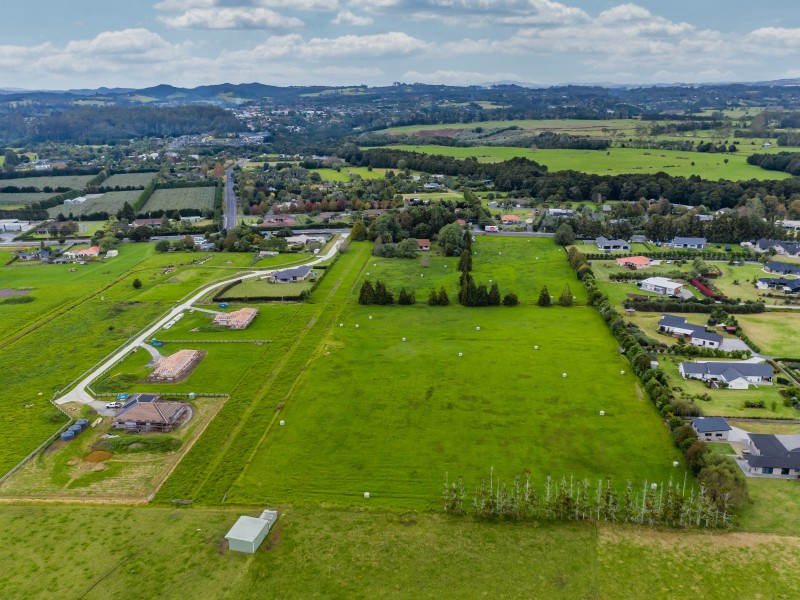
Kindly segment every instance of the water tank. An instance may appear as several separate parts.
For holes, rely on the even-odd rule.
[[[188,395],[188,399],[191,400],[195,400],[196,398],[196,394],[194,393],[189,393]]]
[[[82,430],[82,428],[78,425],[72,424],[68,429],[68,431],[73,431],[77,436]]]
[[[76,435],[74,431],[69,430],[62,432],[61,437],[62,441],[70,441],[74,439]]]
[[[82,430],[86,429],[89,425],[89,421],[86,419],[80,419],[75,422],[75,425],[80,426],[81,430]]]

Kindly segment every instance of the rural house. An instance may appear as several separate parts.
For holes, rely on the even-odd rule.
[[[729,434],[732,428],[723,417],[698,417],[691,420],[691,425],[697,434],[699,439],[705,441],[719,441],[728,440]]]
[[[748,475],[782,477],[792,476],[800,478],[800,435],[778,435],[749,433],[746,451],[743,452],[744,461],[748,467],[744,470]]]
[[[70,251],[64,253],[64,256],[71,258],[94,258],[98,257],[100,252],[100,248],[96,246],[93,246],[88,248]]]
[[[705,238],[689,237],[675,237],[671,244],[672,247],[678,249],[704,249],[707,243]]]
[[[796,257],[800,255],[800,243],[796,242],[790,242],[775,240],[769,240],[765,238],[761,238],[757,242],[754,248],[757,251],[762,253],[767,252],[770,248],[774,248],[775,252],[780,255]]]
[[[681,293],[682,289],[682,284],[678,283],[666,278],[660,277],[652,277],[641,281],[638,285],[642,290],[649,291],[664,295],[676,295]]]
[[[190,412],[190,406],[186,403],[170,401],[161,401],[159,395],[151,394],[136,394],[132,399],[128,401],[117,415],[113,422],[114,429],[123,429],[129,432],[146,432],[150,431],[167,432],[171,431],[179,424],[181,417]]]
[[[800,275],[800,265],[777,262],[768,262],[764,264],[763,270],[768,273],[772,273],[784,275]]]
[[[651,260],[645,256],[634,256],[632,257],[616,258],[617,266],[634,269],[640,269],[647,268],[651,265]]]
[[[418,239],[417,241],[418,247],[418,251],[430,251],[431,243],[429,239]]]
[[[518,215],[510,214],[500,216],[502,224],[510,224],[519,223],[521,219]]]
[[[570,218],[574,217],[574,211],[570,209],[548,208],[547,211],[547,217],[564,218]]]
[[[627,241],[619,239],[614,239],[610,240],[602,236],[596,238],[595,242],[599,250],[604,252],[615,251],[630,251],[630,245]]]
[[[718,348],[722,345],[723,336],[719,334],[710,332],[703,326],[691,324],[687,322],[687,318],[664,314],[659,322],[658,329],[663,333],[679,336],[689,337],[691,344],[699,347]]]
[[[800,279],[770,278],[759,278],[756,286],[758,289],[765,290],[769,289],[774,290],[781,291],[787,294],[793,294],[800,291]]]
[[[311,267],[307,265],[302,265],[300,266],[274,271],[270,276],[270,281],[274,283],[289,283],[302,281],[306,279],[311,272]]]
[[[750,384],[771,384],[774,374],[772,367],[764,363],[752,363],[741,361],[737,362],[681,362],[678,369],[684,379],[698,379],[718,388],[720,383],[731,389],[748,389]]]

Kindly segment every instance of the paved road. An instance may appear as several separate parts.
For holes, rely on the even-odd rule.
[[[231,167],[226,170],[226,182],[224,198],[224,215],[223,224],[225,229],[231,229],[235,227],[237,223],[238,210],[236,197],[234,191],[234,182],[233,171],[234,167]],[[249,162],[249,159],[241,159],[234,165],[240,167]]]
[[[77,384],[73,389],[56,400],[57,405],[72,402],[79,402],[92,405],[100,414],[107,415],[115,413],[105,408],[106,402],[95,400],[86,390],[90,383],[137,347],[146,346],[147,340],[151,339],[165,324],[181,313],[190,309],[194,303],[200,300],[210,291],[221,287],[238,279],[246,279],[271,273],[275,270],[260,270],[235,277],[200,288],[190,299],[176,306],[165,315],[136,337],[130,340],[116,352]],[[312,266],[333,257],[349,235],[345,233],[325,255],[320,256],[307,264]]]

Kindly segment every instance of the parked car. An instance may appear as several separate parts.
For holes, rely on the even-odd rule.
[[[114,402],[110,402],[106,404],[106,408],[109,409],[117,409],[122,407],[124,403],[115,401]]]

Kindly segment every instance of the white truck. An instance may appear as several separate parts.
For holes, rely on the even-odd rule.
[[[492,225],[489,225],[485,226],[485,231],[488,232],[498,232],[499,230],[498,226]]]

